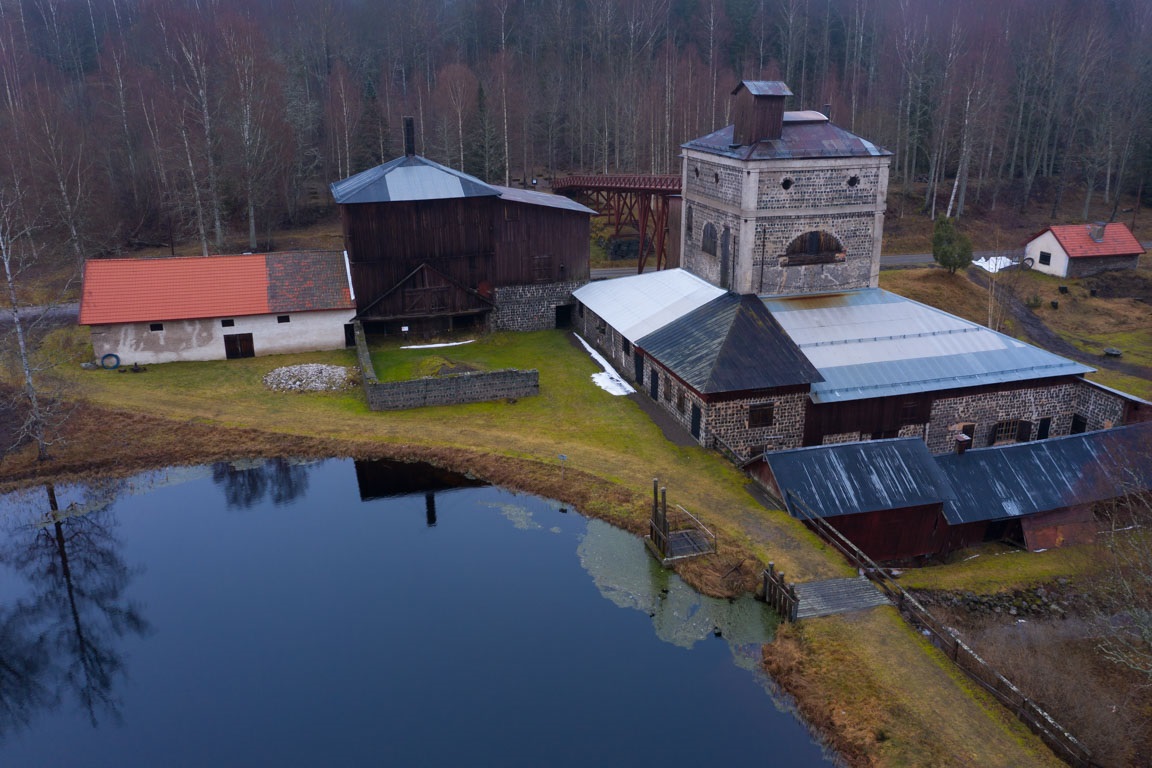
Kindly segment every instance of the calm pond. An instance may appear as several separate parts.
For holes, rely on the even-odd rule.
[[[309,464],[281,461],[170,470],[93,486],[38,488],[0,501],[0,766],[352,766],[833,765],[793,713],[777,704],[771,681],[756,670],[760,644],[773,636],[775,617],[759,602],[703,599],[653,562],[638,539],[546,500],[487,486],[436,470],[386,462],[331,460]]]

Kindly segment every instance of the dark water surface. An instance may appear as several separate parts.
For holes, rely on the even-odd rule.
[[[48,488],[0,500],[0,766],[580,766],[827,765],[831,763],[792,714],[776,707],[768,680],[755,671],[760,644],[771,637],[775,620],[761,603],[703,599],[653,563],[635,537],[561,509],[558,503],[400,465],[332,460],[306,465],[283,461],[175,470],[93,487],[54,489],[58,514],[51,520]]]

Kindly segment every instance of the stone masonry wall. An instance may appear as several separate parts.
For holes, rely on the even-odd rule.
[[[521,398],[539,394],[539,375],[537,370],[509,370],[467,373],[438,377],[430,377],[398,382],[369,382],[366,378],[364,385],[370,408],[375,411],[386,410],[401,410],[425,406],[448,405]]]
[[[752,263],[751,288],[758,294],[777,294],[865,288],[870,286],[875,222],[874,213],[849,213],[813,214],[790,216],[781,214],[757,218]],[[810,231],[824,231],[836,237],[844,248],[846,260],[842,262],[801,266],[783,266],[781,257],[794,239]]]
[[[509,370],[469,373],[440,377],[431,377],[399,382],[381,382],[377,380],[361,323],[357,321],[354,325],[358,361],[361,369],[363,386],[369,407],[373,411],[398,410],[435,405],[449,405],[526,397],[539,394],[539,375],[537,370]]]
[[[556,327],[555,307],[575,304],[571,293],[586,283],[579,281],[510,286],[495,289],[493,297],[496,306],[489,317],[490,328],[494,330],[529,331],[552,329]]]
[[[685,269],[717,287],[729,288],[721,284],[721,257],[723,253],[722,240],[724,228],[729,228],[729,283],[733,284],[735,273],[738,268],[738,237],[740,230],[740,216],[697,202],[692,205],[693,211],[693,228],[691,233],[685,233],[685,247],[682,260]],[[716,255],[703,252],[702,245],[704,228],[709,222],[715,227],[717,240]]]
[[[881,179],[880,167],[874,165],[863,167],[847,167],[838,164],[834,167],[818,167],[802,170],[761,170],[759,177],[756,206],[758,210],[771,211],[785,211],[809,208],[825,208],[849,206],[867,206],[875,203]],[[783,185],[787,178],[792,182],[787,190]],[[849,180],[855,177],[857,181],[856,185],[849,185]]]
[[[1069,435],[1073,415],[1079,405],[1078,383],[1065,383],[1053,386],[1023,388],[1018,390],[985,393],[938,399],[933,405],[925,439],[932,454],[946,453],[955,449],[955,435],[960,431],[959,424],[975,423],[973,449],[991,445],[990,433],[996,423],[1012,420],[1026,420],[1033,423],[1030,439],[1035,439],[1039,419],[1050,418],[1049,437]]]
[[[1130,256],[1117,256],[1078,258],[1072,258],[1068,259],[1067,277],[1082,277],[1109,270],[1134,269],[1138,266],[1139,256],[1134,255]]]
[[[1077,384],[1076,390],[1075,411],[1086,419],[1088,431],[1110,428],[1121,425],[1124,421],[1126,406],[1125,400],[1117,394],[1098,388],[1087,382]]]

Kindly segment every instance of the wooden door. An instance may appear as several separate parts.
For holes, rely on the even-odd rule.
[[[253,335],[249,333],[241,334],[224,334],[224,339],[226,355],[226,359],[236,359],[254,357]]]

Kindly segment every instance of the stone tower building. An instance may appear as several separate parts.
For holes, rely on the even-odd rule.
[[[682,262],[686,269],[717,286],[742,294],[777,295],[822,293],[877,286],[890,152],[832,124],[826,115],[815,111],[784,111],[784,100],[792,94],[784,83],[773,81],[743,81],[734,91],[734,124],[684,144]]]

